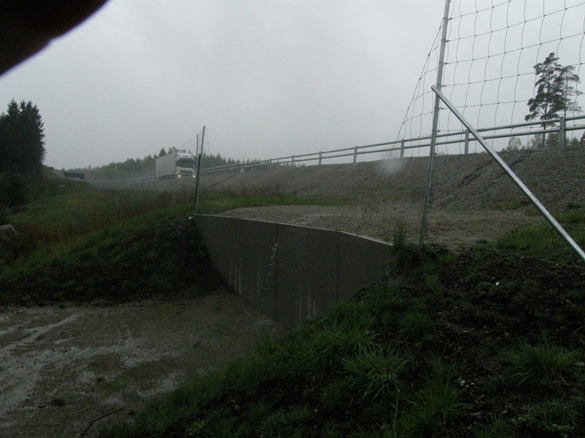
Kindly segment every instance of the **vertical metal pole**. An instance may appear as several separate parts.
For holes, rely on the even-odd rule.
[[[357,146],[355,147],[354,148],[353,163],[355,164],[357,160],[357,150],[358,150]]]
[[[322,162],[322,152],[319,152],[319,166],[321,166]]]
[[[559,138],[559,146],[563,147],[564,145],[565,147],[566,127],[566,119],[564,116],[560,118]]]
[[[465,138],[465,148],[464,152],[466,156],[469,152],[469,135],[470,135],[469,131],[466,131]]]
[[[291,166],[294,167],[295,160],[295,156],[293,155],[291,158]]]
[[[197,166],[196,187],[196,199],[195,214],[199,213],[198,212],[199,204],[199,198],[200,178],[200,174],[201,162],[202,154],[204,146],[205,128],[205,125],[203,128],[202,135],[201,147],[199,151],[198,161]]]
[[[173,197],[172,204],[173,208],[175,206],[176,196],[176,188],[177,176],[176,173],[173,177]]]
[[[423,247],[427,228],[429,204],[432,185],[432,178],[438,128],[440,105],[441,101],[439,97],[435,95],[435,100],[432,131],[428,171],[427,174],[427,182],[425,192],[424,205],[422,223],[419,243]],[[441,90],[442,86],[445,53],[449,16],[450,0],[445,0],[444,14],[442,26],[442,33],[436,84],[437,89]]]
[[[404,157],[405,149],[405,141],[403,140],[402,139],[401,144],[400,157],[402,158]]]
[[[196,137],[196,151],[195,158],[197,161],[197,158],[199,154],[199,134],[197,134]],[[199,179],[199,174],[200,176],[199,169],[199,165],[198,167],[196,162],[196,176],[197,180],[196,181],[196,186]],[[195,198],[196,210],[197,208],[197,191],[195,194]]]
[[[199,134],[197,134],[196,137],[196,152],[195,156],[197,157],[199,153]]]

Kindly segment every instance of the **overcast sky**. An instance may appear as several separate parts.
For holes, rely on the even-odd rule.
[[[39,54],[0,77],[0,112],[4,112],[11,98],[30,101],[37,105],[44,120],[47,152],[45,164],[58,168],[96,166],[157,153],[161,147],[182,146],[206,126],[211,153],[238,159],[269,158],[395,140],[422,67],[441,22],[444,2],[425,0],[143,0],[111,0],[99,12]],[[193,141],[185,147],[195,148]]]

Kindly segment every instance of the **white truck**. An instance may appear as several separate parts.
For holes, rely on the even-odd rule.
[[[185,151],[173,151],[173,152],[164,156],[157,158],[155,162],[155,176],[159,179],[169,178],[196,177],[195,168],[196,162],[193,156],[189,153]]]

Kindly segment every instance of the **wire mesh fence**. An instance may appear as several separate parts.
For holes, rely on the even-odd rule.
[[[262,198],[263,211],[243,208],[228,214],[342,230],[389,240],[397,227],[404,228],[410,241],[417,241],[420,233],[431,147],[435,96],[431,90],[440,67],[444,69],[440,89],[502,156],[547,207],[560,215],[585,204],[585,190],[581,182],[585,173],[584,117],[581,112],[579,77],[584,60],[584,30],[585,2],[576,0],[453,0],[447,2],[445,38],[441,40],[441,26],[427,57],[402,125],[395,141],[355,146],[201,169],[202,199],[217,210],[246,206],[246,202],[233,200],[248,197]],[[543,222],[527,200],[482,149],[476,140],[442,104],[439,109],[427,233],[428,241],[456,245],[496,239],[524,225],[537,226]],[[94,182],[110,191],[141,192],[145,199],[166,196],[167,203],[194,202],[194,180],[144,178],[139,180]],[[548,71],[552,81],[562,85],[554,89],[540,86]],[[442,42],[445,55],[443,62],[438,58]]]

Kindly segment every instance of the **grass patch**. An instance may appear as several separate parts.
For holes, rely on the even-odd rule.
[[[276,196],[264,194],[245,195],[232,192],[204,191],[201,195],[201,203],[199,212],[202,214],[217,214],[237,208],[263,207],[270,206],[295,205],[310,205],[333,206],[340,205],[339,202],[310,198],[300,198],[284,194],[280,194]]]
[[[152,213],[97,232],[33,251],[28,257],[4,266],[0,269],[0,303],[43,303],[67,300],[80,301],[99,299],[122,301],[154,295],[171,294],[185,289],[198,290],[213,284],[220,284],[220,280],[207,257],[203,244],[194,224],[185,219],[179,208],[173,211]]]
[[[431,331],[433,326],[433,322],[431,318],[423,313],[417,311],[413,311],[406,314],[402,319],[399,324],[403,333],[410,339],[415,340],[423,340]]]
[[[497,416],[490,419],[488,425],[477,432],[477,438],[512,438],[514,434],[512,426],[507,422],[500,416]]]
[[[335,305],[328,316],[294,329],[280,339],[268,339],[257,345],[253,352],[213,376],[202,377],[191,387],[196,389],[157,407],[170,412],[164,416],[147,411],[139,416],[138,425],[150,424],[136,433],[138,426],[128,426],[124,435],[103,429],[102,437],[268,436],[339,437],[471,437],[556,436],[577,438],[585,428],[582,416],[585,385],[581,332],[585,309],[580,299],[585,294],[580,267],[568,252],[558,247],[547,247],[548,254],[535,257],[533,250],[481,243],[455,254],[438,247],[417,248],[401,241],[399,231],[393,248],[394,280],[375,284],[352,299]],[[173,424],[161,420],[156,426],[149,422],[178,415]]]
[[[584,281],[582,267],[555,237],[538,228],[519,231],[494,245],[484,242],[454,254],[438,247],[419,248],[406,243],[399,228],[395,233],[392,254],[392,282],[385,280],[345,302],[335,305],[330,315],[294,329],[281,338],[261,341],[249,355],[211,374],[198,377],[136,416],[135,423],[114,425],[99,432],[101,437],[248,437],[252,436],[355,437],[468,437],[557,436],[572,438],[582,437],[585,384],[583,361]],[[144,194],[143,198],[130,191],[114,193],[83,192],[54,197],[53,202],[42,200],[9,213],[30,241],[23,240],[0,269],[0,300],[6,303],[39,303],[55,301],[101,299],[121,300],[200,287],[198,281],[216,281],[194,226],[186,218],[193,210],[192,202],[169,209],[169,195]],[[216,213],[237,207],[313,203],[284,196],[247,198],[215,194],[203,197],[202,212]],[[585,221],[580,207],[571,208],[561,219],[577,236]]]
[[[521,251],[541,257],[549,255],[565,254],[569,254],[573,251],[567,244],[549,224],[544,225],[522,228],[498,240],[495,247],[500,250],[515,251]],[[555,215],[556,219],[560,223],[579,246],[584,247],[585,243],[585,209],[579,208],[577,209],[570,209],[566,212],[560,213]]]
[[[574,431],[578,424],[579,420],[582,416],[582,412],[576,405],[565,399],[551,399],[538,404],[532,408],[532,417],[528,419],[528,423],[541,431],[553,433],[562,436],[567,436]]]
[[[542,386],[550,388],[559,388],[571,386],[581,374],[575,364],[579,362],[580,354],[576,351],[569,351],[561,347],[551,345],[547,342],[535,345],[531,345],[526,342],[519,342],[516,347],[503,353],[502,358],[506,365],[504,373],[505,381],[514,386]]]
[[[400,378],[405,372],[410,362],[410,358],[405,355],[395,351],[385,351],[379,347],[371,351],[363,351],[358,356],[344,360],[344,368],[347,375],[346,380],[348,388],[357,396],[361,403],[371,404],[372,403],[383,403],[387,405],[392,405],[397,399],[401,389],[402,385]]]
[[[462,415],[461,404],[459,400],[459,393],[457,389],[442,382],[430,381],[427,387],[416,393],[410,402],[414,407],[405,415],[401,419],[398,429],[408,436],[439,436],[442,430],[447,429],[449,423]]]

